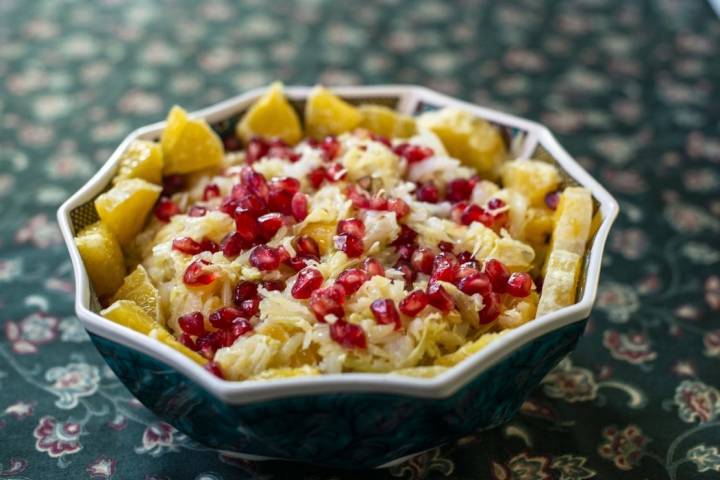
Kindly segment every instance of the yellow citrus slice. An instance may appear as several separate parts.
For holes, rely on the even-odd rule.
[[[158,291],[152,283],[146,271],[142,265],[138,265],[134,271],[125,277],[123,283],[119,289],[113,296],[111,300],[113,302],[120,300],[129,300],[134,302],[143,309],[145,313],[155,320],[159,318],[158,303]]]
[[[376,134],[381,135],[389,139],[396,138],[406,138],[412,136],[416,132],[415,120],[410,116],[399,113],[387,107],[378,105],[362,105],[357,108],[362,115],[362,120],[359,126]]]
[[[121,157],[118,171],[113,180],[114,184],[122,180],[134,178],[139,178],[155,184],[160,184],[162,180],[163,160],[161,147],[158,143],[142,140],[134,140],[123,153]]]
[[[580,269],[582,262],[582,256],[575,253],[563,250],[552,250],[548,258],[546,264],[546,272],[543,281],[542,291],[536,314],[538,316],[554,311],[574,303],[575,301]]]
[[[501,175],[504,187],[520,192],[528,198],[530,204],[534,206],[544,205],[545,196],[549,193],[555,191],[559,186],[561,179],[557,168],[550,164],[545,162],[534,160],[514,160],[503,165]]]
[[[95,201],[95,207],[100,218],[114,233],[121,245],[126,245],[139,233],[143,226],[147,216],[161,192],[162,188],[159,186],[138,178],[119,181],[113,188],[97,197]]]
[[[126,271],[123,254],[121,247],[112,231],[103,222],[97,222],[81,230],[76,237],[75,241],[96,294],[102,296],[112,294],[122,284]]]
[[[328,135],[337,135],[355,129],[361,122],[363,117],[358,109],[338,97],[322,86],[317,86],[311,93],[307,100],[305,111],[305,123],[307,136],[314,138],[322,138]]]
[[[555,225],[552,237],[552,250],[564,250],[578,254],[583,254],[589,237],[593,214],[593,207],[591,194],[587,189],[580,187],[567,187],[561,195],[555,215]]]
[[[267,92],[250,107],[236,127],[236,134],[245,144],[254,136],[269,138],[278,138],[291,145],[295,144],[301,139],[303,134],[299,118],[296,112],[286,99],[283,93],[283,87],[281,83],[277,82],[272,84]]]
[[[224,151],[223,145],[219,137],[211,128],[204,119],[190,119],[185,110],[178,106],[174,106],[170,111],[167,118],[167,124],[161,136],[161,141],[164,163],[163,174],[183,174],[217,166],[222,162]]]

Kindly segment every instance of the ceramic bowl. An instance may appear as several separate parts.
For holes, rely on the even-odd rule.
[[[350,103],[379,103],[412,115],[450,105],[462,108],[499,126],[514,156],[548,161],[560,167],[566,185],[578,184],[588,188],[603,219],[585,256],[577,303],[530,322],[510,332],[460,364],[431,379],[381,374],[350,373],[265,381],[226,382],[214,376],[178,352],[149,337],[104,319],[73,239],[75,232],[98,219],[92,201],[109,187],[121,154],[133,139],[158,139],[165,123],[157,123],[137,129],[123,141],[99,172],[58,209],[59,222],[74,268],[76,291],[76,312],[104,360],[138,400],[164,420],[202,444],[248,459],[281,459],[344,468],[362,468],[388,466],[420,452],[508,421],[551,368],[572,350],[582,334],[596,296],[603,250],[612,224],[618,213],[618,205],[608,192],[568,155],[544,125],[479,106],[475,106],[418,86],[369,86],[337,88],[332,90]],[[236,120],[266,89],[257,89],[194,113],[195,117],[204,117],[222,137],[231,136]],[[310,87],[286,87],[286,95],[301,112]]]

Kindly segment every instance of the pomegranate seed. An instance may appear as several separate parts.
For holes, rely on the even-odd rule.
[[[217,349],[220,348],[219,339],[217,335],[214,335],[214,332],[210,332],[198,337],[195,341],[198,352],[203,356],[209,360],[213,358]]]
[[[347,218],[339,221],[337,227],[337,234],[345,234],[354,235],[361,238],[365,236],[365,226],[361,219],[354,218]]]
[[[398,236],[392,243],[392,246],[413,244],[416,239],[418,234],[411,228],[404,224],[400,224],[400,232]]]
[[[213,327],[221,329],[225,329],[230,327],[233,321],[237,318],[242,318],[242,312],[238,309],[234,307],[223,307],[210,314],[209,319],[210,322]]]
[[[491,228],[495,221],[494,216],[478,205],[474,204],[469,204],[461,214],[460,223],[464,225],[469,225],[473,222],[477,221],[489,228]]]
[[[351,295],[358,291],[359,288],[369,279],[369,275],[364,271],[357,268],[351,268],[346,270],[345,270],[338,275],[336,282],[344,288],[347,295]]]
[[[398,261],[394,268],[402,273],[404,279],[407,286],[411,286],[415,280],[417,276],[417,272],[413,269],[411,267],[407,262],[403,261]]]
[[[462,215],[468,205],[468,202],[461,201],[457,203],[452,206],[451,211],[450,217],[453,222],[460,224],[461,222]]]
[[[402,324],[397,310],[394,301],[390,299],[379,299],[372,302],[370,309],[377,323],[382,324],[395,324],[395,330],[399,330],[402,326]]]
[[[199,336],[204,335],[206,332],[204,325],[204,317],[202,313],[197,311],[180,316],[178,319],[178,324],[181,330],[188,335]]]
[[[230,330],[231,336],[234,340],[245,334],[250,332],[254,330],[253,326],[247,319],[243,318],[237,318],[231,323]]]
[[[333,340],[345,348],[350,348],[367,349],[367,339],[364,332],[360,326],[342,320],[338,320],[330,326],[330,335]]]
[[[284,142],[280,145],[275,145],[271,146],[266,156],[270,158],[277,158],[281,159],[288,160],[293,163],[298,161],[300,158],[302,156],[284,143]],[[283,142],[278,139],[273,142]]]
[[[449,312],[454,307],[454,303],[452,299],[442,286],[438,283],[434,282],[430,282],[427,287],[428,303],[434,307],[445,313]]]
[[[225,257],[232,258],[240,254],[242,250],[250,247],[251,243],[246,240],[239,232],[232,232],[225,236],[221,242],[220,247]]]
[[[293,196],[291,200],[291,212],[296,221],[301,222],[307,217],[308,213],[308,196],[301,192],[296,192]]]
[[[417,200],[422,202],[433,203],[437,203],[439,200],[439,189],[431,182],[420,186],[415,192]]]
[[[413,317],[420,313],[429,303],[429,297],[423,290],[415,290],[409,294],[400,302],[399,307],[400,311],[404,314]]]
[[[163,189],[161,193],[162,196],[166,196],[168,197],[183,190],[185,187],[185,180],[183,176],[175,174],[177,175],[170,175],[163,177],[162,181]]]
[[[291,290],[292,298],[301,299],[305,299],[310,298],[311,294],[321,286],[324,280],[324,279],[320,271],[311,267],[304,268],[298,273],[297,278]]]
[[[441,252],[434,258],[433,267],[431,275],[431,281],[439,280],[454,283],[459,267],[457,260],[453,254],[446,252]]]
[[[557,191],[556,191],[548,193],[545,197],[545,205],[552,210],[556,210],[559,203],[560,197],[559,192]]]
[[[452,253],[454,249],[454,245],[452,242],[444,241],[440,241],[437,246],[441,251],[446,252]]]
[[[331,163],[326,169],[325,176],[328,181],[332,182],[336,182],[346,177],[347,171],[341,164],[335,163]]]
[[[385,276],[385,270],[383,266],[380,261],[373,257],[369,257],[364,260],[362,265],[362,269],[371,277],[376,275],[381,276]]]
[[[235,210],[234,215],[236,228],[236,232],[240,235],[245,242],[251,244],[255,242],[256,238],[256,234],[258,230],[258,226],[256,218],[254,214],[246,209],[241,207],[239,207]]]
[[[205,266],[210,265],[210,262],[203,260],[194,260],[186,269],[183,276],[184,283],[190,286],[203,285],[207,285],[213,282],[217,278],[217,274],[214,272],[209,272],[205,270]]]
[[[346,292],[341,284],[334,284],[323,289],[316,289],[311,295],[309,305],[318,320],[325,323],[325,316],[332,314],[340,320],[344,315],[343,305],[345,301]]]
[[[369,208],[370,204],[370,199],[369,194],[365,191],[359,189],[352,185],[349,185],[346,190],[346,196],[350,199],[352,203],[355,208],[364,209]]]
[[[492,218],[492,227],[501,227],[505,225],[509,219],[509,214],[507,210],[501,210],[506,207],[506,203],[502,200],[497,198],[493,198],[487,202],[487,209]]]
[[[388,209],[388,199],[383,195],[377,195],[374,197],[369,199],[369,203],[367,208],[374,210],[383,211]]]
[[[253,249],[250,255],[249,260],[252,265],[262,271],[267,271],[276,270],[279,266],[281,261],[276,250],[265,245],[259,245]]]
[[[433,252],[429,249],[424,247],[420,247],[412,254],[411,263],[412,267],[421,273],[430,274],[432,270],[434,260],[434,256]]]
[[[245,161],[250,165],[256,161],[261,159],[267,154],[270,147],[268,142],[261,138],[256,137],[251,139],[247,147],[245,157]]]
[[[195,342],[190,335],[186,334],[187,333],[182,333],[179,340],[181,344],[182,344],[186,347],[196,352],[198,348]]]
[[[269,187],[267,181],[263,175],[249,167],[243,167],[240,173],[241,184],[247,188],[249,193],[251,193],[259,197],[264,200],[267,200],[269,192]]]
[[[447,186],[446,191],[446,199],[453,203],[470,199],[472,191],[472,186],[467,179],[459,178],[450,181]]]
[[[299,254],[304,255],[312,255],[318,257],[320,256],[320,250],[318,245],[314,238],[306,235],[301,235],[295,239],[295,248]]]
[[[487,209],[491,211],[492,211],[504,208],[506,204],[502,199],[496,198],[491,198],[487,203]]]
[[[158,201],[155,207],[155,215],[160,221],[165,222],[169,222],[172,216],[176,215],[180,213],[180,209],[177,204],[168,198],[162,196]]]
[[[338,155],[340,153],[341,145],[337,138],[333,136],[327,136],[319,145],[319,146],[323,153],[324,160],[329,161],[334,160]]]
[[[205,364],[203,368],[217,377],[221,379],[225,379],[225,378],[220,367],[218,363],[214,361],[210,361]]]
[[[326,172],[324,167],[317,167],[308,173],[308,180],[314,189],[318,189],[326,177]]]
[[[390,140],[386,137],[382,135],[376,134],[371,132],[369,136],[374,141],[381,143],[386,146],[386,147],[391,148],[391,144]]]
[[[488,277],[492,286],[494,291],[498,293],[502,293],[505,291],[510,275],[510,273],[503,263],[495,259],[489,259],[484,266],[484,272]]]
[[[238,207],[238,202],[235,198],[231,197],[225,197],[222,202],[218,209],[229,216],[234,217],[236,210]]]
[[[232,134],[222,139],[224,148],[226,152],[232,151],[236,151],[240,150],[242,146],[240,140]]]
[[[397,198],[393,198],[388,200],[387,210],[396,212],[396,218],[401,219],[410,213],[410,207],[404,200]]]
[[[416,245],[411,244],[401,245],[395,248],[398,254],[398,259],[407,262],[411,261],[413,255],[416,249]]]
[[[268,210],[267,202],[259,196],[251,193],[248,193],[243,196],[237,200],[238,207],[247,210],[251,214],[256,217],[260,216],[267,212]]]
[[[202,245],[198,242],[194,241],[191,237],[178,237],[173,240],[172,245],[172,249],[191,255],[194,255],[203,252]]]
[[[244,318],[250,318],[257,314],[259,310],[260,298],[258,297],[254,297],[243,301],[238,306]]]
[[[194,205],[196,206],[192,206],[188,212],[189,217],[200,217],[205,216],[207,212],[207,208],[202,206],[200,206]]]
[[[500,312],[500,302],[497,294],[491,293],[483,298],[484,302],[484,307],[479,313],[479,323],[484,325],[492,322],[499,316]]]
[[[220,189],[218,185],[213,183],[207,185],[204,189],[203,194],[203,200],[206,201],[216,197],[220,197]]]
[[[462,264],[470,262],[474,262],[477,266],[477,262],[474,258],[473,254],[466,250],[461,252],[457,255],[458,262]]]
[[[244,301],[257,297],[258,293],[258,284],[251,281],[242,281],[235,286],[233,298],[235,305],[240,305]]]
[[[479,273],[479,269],[477,267],[477,262],[465,262],[467,263],[462,263],[458,269],[456,276],[456,281],[455,279],[456,284],[461,280],[470,275],[477,273]]]
[[[289,192],[293,194],[299,191],[301,187],[300,181],[295,178],[291,177],[280,177],[272,180],[269,185],[270,190],[285,191]]]
[[[397,155],[406,159],[410,163],[416,163],[426,159],[434,155],[434,151],[428,147],[404,143],[396,146],[393,150]]]
[[[342,234],[334,237],[334,242],[336,250],[343,251],[349,258],[355,258],[361,256],[364,250],[363,239],[352,234]]]
[[[458,287],[464,294],[470,295],[479,294],[484,297],[491,293],[492,289],[490,281],[485,273],[475,272],[462,278],[458,283]]]
[[[294,257],[290,258],[284,262],[287,265],[291,268],[296,272],[301,270],[307,266],[307,261],[311,259],[318,260],[320,259],[314,256],[308,255],[297,255]]]
[[[258,218],[257,222],[261,239],[265,241],[272,239],[277,232],[284,224],[283,214],[277,213],[268,213]]]
[[[261,287],[268,291],[283,291],[286,285],[283,280],[266,280],[261,282]]]
[[[520,273],[513,273],[508,280],[506,289],[507,293],[515,297],[519,297],[521,298],[526,297],[530,294],[532,286],[532,279],[528,273],[522,272]]]
[[[289,253],[285,248],[284,246],[279,246],[275,249],[275,253],[280,263],[283,263],[290,259],[290,257]]]

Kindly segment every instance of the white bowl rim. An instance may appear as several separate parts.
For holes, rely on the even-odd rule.
[[[390,394],[429,399],[445,398],[455,393],[468,382],[497,363],[503,358],[538,337],[588,317],[596,297],[603,252],[610,229],[619,212],[618,202],[564,150],[547,128],[539,123],[459,100],[421,86],[392,84],[388,85],[332,87],[332,91],[343,97],[390,96],[401,97],[399,109],[409,111],[420,101],[456,106],[492,121],[524,130],[528,133],[520,156],[528,157],[539,142],[577,182],[590,190],[597,201],[603,217],[588,255],[588,262],[583,297],[575,304],[537,318],[507,333],[467,359],[432,378],[417,378],[391,374],[345,373],[262,381],[228,381],[219,379],[181,353],[152,338],[103,318],[89,308],[90,293],[88,277],[74,241],[70,212],[98,194],[108,183],[113,175],[120,155],[133,139],[158,137],[166,122],[160,122],[137,129],[127,136],[99,171],[58,209],[58,222],[71,258],[75,279],[75,310],[83,325],[89,332],[143,353],[173,368],[225,403],[238,405],[279,398],[348,392]],[[212,123],[231,116],[267,90],[263,86],[190,114],[194,117],[203,117]],[[305,99],[313,86],[285,86],[285,92],[289,99]]]

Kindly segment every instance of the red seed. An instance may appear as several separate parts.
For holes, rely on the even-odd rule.
[[[396,247],[396,251],[398,255],[398,259],[406,262],[410,262],[414,253],[416,249],[416,245],[412,244],[405,244]]]
[[[249,167],[243,167],[240,173],[241,184],[247,188],[249,193],[251,193],[259,197],[264,200],[267,200],[269,192],[269,187],[267,181],[263,175]]]
[[[258,293],[258,284],[254,282],[250,281],[242,281],[236,285],[233,297],[235,305],[240,305],[243,301],[257,297]]]
[[[545,205],[552,210],[556,210],[559,203],[560,197],[560,195],[558,191],[548,193],[545,197]]]
[[[467,262],[460,264],[457,273],[455,282],[458,283],[462,279],[468,276],[480,272],[476,261],[470,261],[472,262]]]
[[[303,255],[311,255],[319,257],[320,253],[319,245],[317,243],[314,238],[306,235],[301,235],[295,239],[295,248],[298,254]]]
[[[182,333],[179,340],[181,344],[194,351],[195,351],[199,350],[195,342],[190,335],[186,334],[187,333]]]
[[[484,266],[484,272],[488,277],[492,286],[494,291],[498,293],[502,293],[505,291],[510,275],[510,273],[503,263],[495,259],[488,259]]]
[[[341,145],[337,138],[333,136],[329,136],[324,138],[324,140],[319,145],[323,153],[324,160],[329,161],[334,160],[339,154],[341,149]]]
[[[435,257],[431,274],[431,280],[435,281],[438,280],[453,283],[455,281],[459,267],[456,257],[452,254],[447,252],[441,252]]]
[[[472,253],[466,250],[461,252],[457,255],[458,262],[462,264],[470,262],[475,262],[477,265],[477,262],[474,257]]]
[[[381,143],[386,146],[386,147],[391,148],[391,144],[390,140],[386,137],[385,136],[374,133],[371,132],[369,135],[372,140]]]
[[[177,175],[170,175],[163,177],[162,181],[163,189],[160,195],[168,197],[173,195],[181,191],[185,188],[185,180],[183,176],[175,174]]]
[[[276,178],[271,181],[269,185],[270,190],[282,191],[286,191],[293,194],[299,191],[301,187],[300,181],[295,178],[291,177],[282,177],[280,178]]]
[[[321,166],[316,168],[308,173],[308,180],[314,189],[318,189],[326,177],[326,172],[325,168]]]
[[[245,158],[246,163],[250,165],[258,160],[262,158],[267,154],[270,146],[264,139],[257,137],[251,139],[246,149]]]
[[[410,213],[410,207],[404,200],[397,198],[393,198],[388,200],[387,209],[396,213],[396,218],[401,219]]]
[[[470,199],[473,187],[467,179],[459,178],[450,181],[446,188],[446,199],[453,203]]]
[[[214,183],[206,185],[203,192],[203,200],[206,201],[213,198],[220,196],[220,189],[218,185]]]
[[[241,311],[237,308],[233,307],[222,307],[209,315],[209,320],[212,326],[216,328],[223,329],[229,328],[234,320],[243,316]]]
[[[370,198],[367,208],[373,210],[384,211],[388,209],[388,199],[383,195],[378,194],[374,197]]]
[[[408,287],[411,287],[417,276],[417,272],[405,261],[398,261],[394,267],[394,268],[402,273],[405,282]]]
[[[491,211],[492,213],[492,211],[504,208],[506,204],[502,199],[496,198],[491,198],[487,203],[487,209]]]
[[[284,219],[282,214],[278,213],[270,213],[263,215],[257,219],[258,228],[260,233],[260,236],[263,241],[268,241],[274,237],[277,232],[284,224]]]
[[[457,203],[452,206],[451,211],[450,217],[452,221],[459,224],[461,223],[462,215],[464,211],[468,206],[468,202],[463,201]]]
[[[244,208],[238,207],[234,213],[236,231],[246,243],[251,244],[255,242],[257,233],[259,229],[255,215],[251,212]]]
[[[280,291],[284,290],[286,285],[283,280],[266,280],[261,282],[260,286],[268,291]]]
[[[477,221],[489,228],[491,228],[495,221],[493,215],[483,208],[475,204],[469,204],[461,214],[460,223],[464,225],[469,225],[473,222]]]
[[[163,222],[169,222],[172,216],[176,215],[180,213],[180,209],[176,203],[166,197],[161,197],[156,204],[154,212],[156,217]]]
[[[295,194],[287,190],[271,189],[268,197],[267,208],[268,211],[277,212],[287,215],[291,215],[292,205],[292,199]]]
[[[399,310],[404,314],[413,317],[420,313],[429,303],[429,297],[423,290],[415,290],[406,296],[399,304]]]
[[[287,160],[294,163],[300,159],[301,155],[293,150],[292,147],[287,146],[282,140],[278,139],[274,139],[273,142],[266,156],[270,158],[277,158]]]
[[[350,348],[367,349],[367,339],[362,327],[342,320],[338,320],[330,326],[330,335],[333,340],[345,348]]]
[[[259,310],[260,298],[258,297],[254,297],[243,301],[238,305],[238,307],[242,313],[243,318],[250,318],[257,314]]]
[[[206,332],[204,325],[204,317],[202,313],[197,311],[180,316],[178,319],[178,324],[181,330],[188,335],[199,336],[204,335]]]
[[[431,250],[425,247],[421,247],[416,250],[412,255],[411,260],[411,264],[413,268],[422,273],[429,274],[432,272],[433,264],[435,256]]]
[[[399,225],[401,229],[398,237],[392,242],[392,246],[413,244],[416,239],[418,234],[411,228],[404,224]]]
[[[262,271],[267,271],[276,270],[279,266],[281,261],[276,250],[265,245],[259,245],[253,249],[250,255],[249,260],[252,265]]]
[[[439,189],[431,182],[420,186],[415,192],[417,200],[422,202],[433,203],[437,203],[439,200]]]
[[[280,263],[283,263],[290,259],[290,257],[289,253],[285,248],[285,247],[281,245],[276,248],[275,249],[275,253]]]
[[[416,163],[426,159],[434,155],[434,152],[431,148],[423,146],[404,143],[393,148],[393,151],[398,155],[406,159],[410,163]]]
[[[370,197],[367,191],[359,189],[353,185],[349,185],[346,190],[345,194],[351,201],[354,207],[360,209],[365,209],[369,208],[370,204]]]
[[[264,199],[257,195],[250,193],[248,193],[238,199],[237,202],[238,207],[246,210],[255,217],[259,217],[268,211],[268,207],[267,203]]]
[[[363,261],[362,268],[371,277],[376,275],[383,276],[385,275],[385,270],[383,266],[380,261],[372,257],[368,257]]]
[[[484,273],[476,272],[462,278],[458,283],[458,287],[464,294],[470,295],[479,294],[484,297],[492,292],[492,287],[489,279]]]
[[[500,301],[498,295],[494,293],[491,293],[483,298],[484,302],[484,307],[479,313],[479,323],[484,325],[492,322],[499,316],[500,312]]]
[[[372,302],[370,309],[377,323],[382,324],[395,324],[394,330],[399,330],[402,326],[402,324],[397,310],[394,301],[390,299],[379,299]]]
[[[197,351],[203,356],[209,360],[213,358],[217,349],[221,347],[218,336],[213,334],[215,332],[210,332],[198,337],[195,342],[196,343]]]
[[[334,242],[336,250],[343,251],[349,258],[355,258],[360,256],[363,254],[364,250],[363,240],[359,237],[352,234],[345,234],[334,236]]]
[[[301,270],[307,266],[307,261],[311,259],[318,260],[320,259],[314,256],[306,255],[295,255],[297,256],[287,259],[284,263],[297,272]]]
[[[188,214],[191,217],[200,217],[205,216],[207,212],[207,208],[202,206],[194,205],[196,206],[193,206],[189,209]]]
[[[291,200],[291,212],[296,221],[301,222],[307,217],[308,213],[308,199],[307,195],[301,192],[296,192],[293,196]]]
[[[253,326],[247,319],[243,318],[236,318],[232,323],[230,327],[230,331],[231,337],[234,340],[245,334],[250,332],[254,330]]]
[[[440,241],[437,245],[440,251],[452,253],[454,249],[454,245],[452,242],[444,241]]]
[[[232,217],[235,217],[235,212],[238,207],[238,202],[236,198],[230,197],[225,197],[219,206],[218,210],[223,212]]]
[[[173,240],[172,245],[172,249],[179,251],[186,254],[193,255],[200,253],[203,251],[202,245],[198,242],[189,237],[178,237]]]
[[[348,218],[348,219],[339,220],[336,231],[338,235],[343,234],[347,234],[354,235],[361,238],[365,236],[365,226],[361,219],[355,218]]]
[[[305,299],[310,298],[311,294],[321,286],[324,280],[324,279],[320,271],[311,267],[304,268],[298,273],[297,278],[291,289],[292,297],[298,299]]]
[[[338,275],[336,282],[344,288],[347,295],[353,295],[369,278],[369,274],[362,270],[357,268],[351,268],[346,270],[345,270]]]
[[[342,285],[336,283],[325,288],[315,290],[311,295],[309,305],[318,320],[324,323],[326,315],[333,315],[339,319],[344,316],[344,312],[343,305],[345,301],[346,293]]]
[[[434,282],[429,282],[427,289],[428,301],[430,305],[440,310],[445,313],[449,312],[454,307],[454,303],[452,299],[442,286],[438,283]]]
[[[225,236],[221,242],[220,247],[224,255],[229,258],[235,257],[241,253],[243,249],[249,248],[252,244],[245,239],[239,232],[232,232]]]
[[[208,271],[204,268],[210,264],[210,262],[203,260],[194,260],[186,269],[183,276],[184,283],[190,286],[203,285],[207,285],[213,282],[217,278],[217,274],[214,272]]]
[[[218,363],[214,361],[210,361],[205,364],[203,368],[212,374],[219,378],[224,380],[225,378],[220,367]]]
[[[521,298],[526,297],[530,294],[532,286],[532,279],[528,273],[524,272],[514,273],[508,278],[506,292],[512,296]]]
[[[336,182],[346,177],[347,171],[343,165],[336,163],[331,163],[326,169],[325,173],[325,177],[328,181],[332,182]]]

